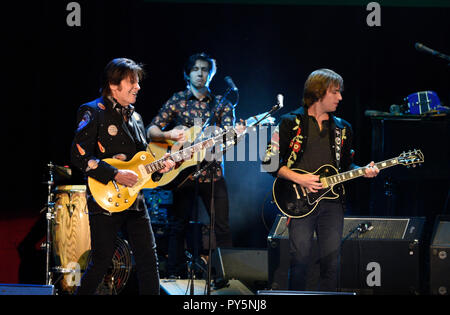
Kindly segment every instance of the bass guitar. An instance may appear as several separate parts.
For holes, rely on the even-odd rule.
[[[276,178],[273,184],[273,199],[279,210],[285,215],[292,218],[299,218],[306,217],[314,211],[321,200],[326,199],[335,199],[340,196],[338,190],[342,187],[342,183],[359,177],[364,176],[366,167],[362,167],[341,173],[333,166],[327,164],[320,167],[311,174],[318,175],[323,188],[315,192],[311,192],[300,185],[288,180],[280,178]],[[413,166],[424,162],[424,154],[419,150],[412,150],[408,152],[404,152],[395,158],[376,163],[376,167],[380,170],[398,165]],[[303,174],[311,173],[300,169],[291,169],[292,171]]]
[[[213,136],[189,146],[184,145],[181,149],[171,153],[169,156],[157,159],[152,153],[143,151],[136,153],[130,161],[122,161],[117,159],[109,158],[102,160],[120,170],[126,169],[131,170],[138,174],[138,182],[132,187],[127,187],[118,183],[114,180],[110,181],[106,184],[100,182],[91,177],[88,177],[88,186],[96,202],[104,209],[110,212],[120,212],[129,208],[135,201],[141,189],[146,188],[154,188],[162,185],[160,180],[155,182],[152,178],[152,174],[164,168],[166,160],[170,159],[176,163],[182,165],[184,161],[192,159],[198,152],[201,157],[205,158],[205,150],[214,146],[223,148],[227,146],[231,146],[235,144],[235,139],[241,139],[247,130],[239,134],[234,127],[217,133]],[[253,120],[246,120],[252,123],[270,122],[273,123],[274,119],[265,113],[253,117]],[[264,120],[258,121],[265,116]]]

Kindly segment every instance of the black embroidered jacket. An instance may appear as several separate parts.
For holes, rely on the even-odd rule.
[[[93,178],[105,184],[112,180],[115,176],[118,170],[114,167],[103,161],[101,159],[116,157],[120,155],[121,159],[128,161],[139,151],[145,151],[147,145],[144,125],[141,116],[133,110],[133,106],[129,105],[131,110],[128,122],[123,118],[121,111],[115,108],[111,100],[101,97],[93,101],[82,105],[78,108],[77,121],[77,127],[71,149],[71,160],[73,165],[82,171],[85,175]],[[94,201],[88,190],[88,206],[90,213],[95,208],[100,208]],[[142,209],[142,198],[139,198],[129,209]]]
[[[300,160],[306,149],[308,133],[308,118],[303,107],[295,111],[287,114],[281,117],[281,122],[276,128],[272,135],[271,140],[267,147],[266,153],[262,163],[265,170],[273,176],[277,176],[279,169],[283,166],[290,168],[294,168],[296,161]],[[338,168],[339,172],[347,171],[355,167],[353,163],[353,159],[352,138],[353,134],[351,126],[347,121],[330,114],[330,133],[329,138],[333,161],[333,165]]]

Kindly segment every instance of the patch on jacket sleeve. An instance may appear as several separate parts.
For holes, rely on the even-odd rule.
[[[98,145],[100,152],[105,153],[105,149],[101,143],[99,142],[101,141],[96,142],[98,143]]]
[[[90,170],[94,170],[95,169],[98,167],[99,160],[95,160],[93,159],[88,161],[88,166],[86,170],[86,172]]]
[[[90,111],[86,111],[83,115],[83,116],[79,123],[77,128],[77,132],[79,132],[88,125],[91,120],[92,115],[91,115]]]
[[[84,156],[86,153],[84,149],[77,143],[76,146],[80,155]]]
[[[113,125],[108,126],[108,129],[107,130],[109,135],[114,136],[116,136],[118,134],[118,130],[117,126],[112,124]]]

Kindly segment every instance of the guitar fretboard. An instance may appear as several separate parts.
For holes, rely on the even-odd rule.
[[[175,152],[165,158],[160,159],[151,163],[144,165],[144,167],[148,174],[156,172],[164,168],[165,166],[164,162],[169,159],[175,162],[180,162],[184,160],[190,159],[196,153],[201,151],[206,148],[212,147],[217,143],[222,143],[223,139],[227,137],[227,134],[235,134],[235,129],[230,129],[230,130],[223,132],[218,135],[208,139],[202,141],[186,148]]]
[[[365,169],[368,167],[361,167],[356,169],[345,172],[331,176],[327,177],[326,180],[328,185],[330,186],[338,184],[352,179],[360,177],[365,175]],[[380,170],[394,166],[399,164],[398,159],[399,158],[394,158],[387,160],[376,163],[375,164],[376,167]]]
[[[235,128],[231,128],[223,132],[222,132],[215,136],[200,142],[181,150],[175,152],[165,158],[160,159],[151,163],[144,165],[144,168],[148,174],[156,172],[164,168],[165,166],[164,162],[169,159],[170,159],[177,163],[186,160],[191,159],[194,154],[203,150],[207,148],[212,147],[217,143],[222,144],[225,138],[225,147],[229,146],[229,142],[226,141],[231,136],[233,140],[236,134],[238,134]],[[265,121],[271,116],[265,113],[250,118],[245,121],[246,127],[251,127]],[[247,131],[247,128],[242,134],[238,135],[238,140],[242,139]],[[264,116],[260,120],[258,116]],[[231,141],[231,145],[234,145],[234,141]]]

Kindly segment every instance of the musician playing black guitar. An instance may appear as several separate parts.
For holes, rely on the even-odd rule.
[[[267,171],[295,189],[298,199],[308,193],[318,193],[324,188],[319,175],[314,173],[317,169],[326,164],[334,166],[339,172],[359,168],[352,161],[353,154],[352,145],[352,129],[350,123],[331,114],[337,109],[338,104],[342,99],[343,80],[340,75],[329,69],[319,69],[310,74],[305,84],[303,94],[303,106],[295,111],[284,116],[272,135],[271,142],[268,146],[263,164]],[[335,199],[322,199],[316,206],[313,211],[303,211],[300,203],[293,200],[287,203],[293,212],[306,215],[291,216],[288,227],[289,231],[290,255],[289,290],[306,290],[306,282],[308,267],[311,262],[311,252],[314,230],[319,243],[320,261],[320,278],[317,290],[326,291],[337,291],[337,284],[338,256],[342,233],[344,218],[344,192],[343,187],[338,188],[339,197]],[[365,177],[375,177],[379,171],[372,161],[365,169]],[[292,169],[299,169],[305,172],[297,172]]]

